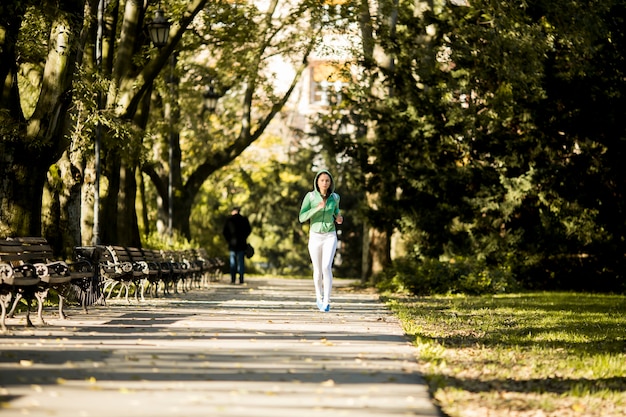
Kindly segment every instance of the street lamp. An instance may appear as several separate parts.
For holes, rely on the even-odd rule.
[[[212,82],[203,94],[204,102],[204,109],[209,111],[210,113],[214,112],[217,106],[217,102],[221,95],[217,92],[216,92]]]
[[[170,93],[170,99],[168,116],[169,122],[169,150],[168,159],[169,165],[168,188],[168,233],[171,239],[173,232],[174,202],[174,149],[177,136],[174,130],[174,121],[179,118],[175,111],[176,93],[179,80],[175,75],[175,71],[177,59],[176,53],[172,53],[169,62],[169,68],[170,74],[167,80]],[[163,11],[159,8],[155,13],[155,17],[151,22],[147,24],[150,38],[152,42],[156,47],[160,48],[166,45],[169,37],[170,22],[164,17]],[[204,100],[203,107],[203,111],[207,110],[211,113],[215,111],[220,94],[216,92],[211,81],[211,83],[203,95]]]
[[[168,157],[169,163],[168,188],[168,232],[171,238],[173,230],[173,198],[173,149],[174,135],[173,126],[174,90],[175,86],[174,71],[176,63],[176,58],[174,53],[170,57],[169,67],[170,73],[167,81],[169,85],[171,100],[169,114],[169,153]],[[166,45],[169,37],[170,23],[164,16],[164,12],[159,8],[155,13],[155,17],[151,22],[147,24],[149,36],[152,42],[157,48],[161,48]]]
[[[175,75],[175,71],[177,58],[175,53],[172,53],[170,57],[170,74],[167,81],[169,87],[170,99],[168,116],[169,126],[169,143],[168,162],[169,166],[168,187],[168,232],[171,239],[173,232],[174,202],[174,148],[177,137],[174,128],[175,118],[178,118],[176,113],[175,104],[177,100],[176,94],[178,83],[178,79]]]
[[[169,32],[171,24],[164,16],[164,12],[160,9],[155,12],[155,17],[151,22],[147,24],[150,38],[153,43],[157,48],[161,48],[167,43],[169,36]]]
[[[101,166],[101,157],[100,159],[102,136],[102,126],[99,121],[96,126],[94,149],[94,166],[95,170],[94,191],[93,233],[92,242],[94,246],[100,245],[100,188]],[[98,23],[96,35],[96,66],[100,76],[102,73],[102,64],[104,29],[104,12],[105,8],[104,4],[104,0],[99,0],[97,14],[97,21]],[[97,98],[97,102],[98,110],[102,110],[103,106],[103,93],[98,89]]]

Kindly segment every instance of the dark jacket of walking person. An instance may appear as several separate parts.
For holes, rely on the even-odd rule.
[[[230,216],[226,222],[223,229],[223,235],[227,241],[230,254],[230,267],[231,283],[235,285],[237,274],[239,274],[239,283],[244,284],[245,262],[244,263],[247,244],[247,239],[251,232],[251,228],[248,218],[240,214],[240,207],[234,207]]]
[[[327,313],[330,309],[330,300],[333,277],[332,267],[337,245],[337,236],[335,224],[342,224],[344,220],[339,208],[340,196],[335,192],[335,183],[329,171],[323,170],[315,175],[313,191],[308,192],[303,199],[299,215],[300,222],[310,221],[310,227],[308,247],[313,267],[313,277],[317,306],[320,311]]]

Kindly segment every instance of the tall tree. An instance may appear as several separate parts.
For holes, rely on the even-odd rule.
[[[542,270],[574,271],[575,267],[595,263],[594,272],[609,271],[616,277],[623,261],[623,225],[607,220],[622,216],[624,184],[614,161],[623,155],[624,125],[617,122],[624,100],[624,2],[594,2],[592,9],[582,13],[580,1],[537,1],[520,4],[476,0],[469,2],[400,2],[396,32],[381,30],[381,21],[371,18],[363,5],[364,62],[391,94],[376,96],[369,80],[363,80],[363,89],[353,91],[355,120],[369,120],[370,135],[336,141],[359,162],[371,191],[388,192],[372,209],[370,218],[401,229],[413,257],[442,259],[469,256],[526,271],[530,265]],[[394,61],[390,68],[367,56],[374,55],[378,46]]]
[[[58,7],[45,3],[43,8],[32,2],[15,1],[3,1],[0,8],[0,134],[0,222],[3,234],[16,235],[41,235],[41,213],[43,189],[49,167],[58,160],[67,146],[65,116],[72,101],[72,81],[76,71],[76,62],[79,49],[79,35],[83,27],[84,1],[69,1],[60,3]]]
[[[175,76],[180,82],[179,89],[181,93],[176,101],[181,103],[182,117],[173,127],[176,131],[172,164],[169,169],[173,170],[173,228],[187,238],[191,237],[190,218],[194,202],[204,183],[217,170],[231,163],[263,134],[274,118],[286,104],[306,67],[308,57],[319,41],[321,15],[324,9],[316,2],[302,2],[295,4],[273,0],[262,11],[254,3],[246,4],[219,3],[203,15],[197,26],[188,32],[186,40],[180,47],[181,52]],[[143,171],[151,178],[164,204],[162,213],[168,206],[168,171],[160,161],[166,160],[164,153],[170,145],[164,143],[154,148],[162,150],[152,161],[143,165]],[[223,110],[214,115],[201,111],[200,98],[210,82],[224,95],[220,106]],[[293,68],[293,72],[285,72],[284,67],[271,67],[278,62],[276,56]],[[187,154],[182,151],[179,132],[185,135]],[[209,63],[198,61],[198,56]],[[184,161],[188,169],[181,168]]]
[[[560,2],[535,1],[522,6],[486,1],[472,1],[469,7],[446,7],[417,19],[414,13],[402,14],[397,71],[392,82],[399,97],[391,112],[397,116],[405,163],[397,164],[402,195],[404,231],[411,231],[417,255],[428,257],[471,256],[514,268],[521,277],[533,277],[528,284],[571,285],[589,273],[602,274],[610,280],[620,280],[624,235],[622,223],[607,221],[623,212],[624,181],[614,160],[623,156],[624,125],[617,121],[625,98],[623,38],[624,4],[620,1],[599,3],[583,13],[579,2],[565,0]],[[414,39],[431,33],[436,56],[414,47]],[[426,65],[424,57],[434,57],[434,65]],[[568,276],[569,282],[554,280],[554,276]]]
[[[12,1],[2,2],[2,40],[0,72],[2,76],[2,162],[0,169],[2,176],[0,221],[5,234],[41,234],[42,194],[48,170],[68,148],[93,156],[92,142],[96,124],[102,127],[102,170],[103,178],[102,241],[140,245],[135,206],[137,184],[135,172],[145,158],[142,146],[150,112],[152,88],[159,73],[167,67],[174,52],[180,52],[180,42],[186,31],[193,31],[203,42],[220,51],[228,65],[243,61],[240,74],[229,73],[236,65],[224,68],[220,77],[232,92],[240,92],[242,112],[238,116],[241,131],[217,154],[204,156],[183,187],[180,165],[182,157],[179,153],[173,167],[176,191],[176,228],[189,235],[188,219],[191,205],[200,186],[214,170],[230,162],[261,134],[288,99],[299,73],[295,74],[286,91],[274,94],[265,66],[272,55],[291,53],[302,69],[307,56],[316,41],[316,11],[313,2],[289,8],[276,2],[270,2],[266,11],[257,14],[256,8],[225,2],[167,2],[174,21],[168,43],[156,53],[151,53],[145,27],[147,14],[155,5],[130,0],[122,2],[114,0],[104,2],[104,36],[101,62],[95,62],[97,1],[64,2],[61,8],[51,4],[41,11],[33,3]],[[61,199],[62,182],[56,180],[52,189],[56,209],[50,212],[52,225],[75,203],[73,198]],[[233,36],[230,43],[227,36],[205,36],[204,31],[213,26],[216,33],[228,26],[236,32],[236,23],[246,22],[246,18],[253,18],[253,32]],[[73,178],[75,183],[93,183],[92,174],[83,165],[74,167],[66,173],[55,171],[55,178]],[[166,194],[162,185],[167,175],[151,175],[166,202]],[[295,40],[297,31],[291,31],[304,21],[308,22],[297,43],[287,44]],[[48,34],[48,42],[40,43],[42,33]],[[199,23],[197,17],[202,11],[204,20]],[[73,189],[73,182],[64,182],[65,186]],[[103,94],[103,100],[94,100],[98,94]],[[67,241],[66,246],[81,244]],[[148,164],[145,172],[153,172]]]

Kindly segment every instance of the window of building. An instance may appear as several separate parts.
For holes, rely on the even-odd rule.
[[[311,72],[311,84],[310,89],[311,93],[310,102],[312,104],[325,106],[338,104],[341,102],[344,88],[348,85],[349,77],[349,69],[348,65],[344,63],[328,62],[321,61],[312,64],[310,68]]]

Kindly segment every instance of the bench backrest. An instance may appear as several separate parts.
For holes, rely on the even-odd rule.
[[[142,261],[146,261],[146,259],[140,248],[132,247],[126,247],[125,250],[132,261],[137,262]]]
[[[47,263],[54,260],[53,249],[46,239],[41,237],[19,237],[14,239],[21,243],[24,259],[35,264],[36,262]]]
[[[17,241],[13,240],[2,239],[0,242],[0,261],[13,265],[16,265],[23,262],[24,258],[22,253],[23,249],[21,243]]]
[[[102,251],[100,261],[106,263],[116,264],[128,262],[133,262],[129,254],[123,246],[106,246],[104,251]]]

